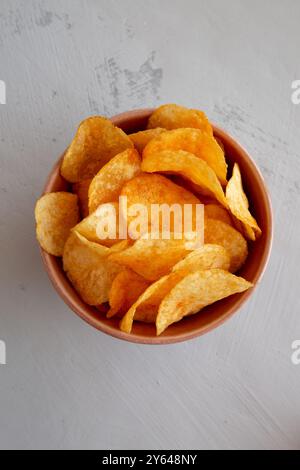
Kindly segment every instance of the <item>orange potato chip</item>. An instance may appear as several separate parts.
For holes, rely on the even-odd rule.
[[[208,269],[214,267],[227,268],[229,264],[229,256],[224,248],[217,245],[204,245],[203,247],[187,255],[183,260],[178,262],[173,268],[171,273],[159,279],[148,287],[131,307],[121,321],[120,328],[124,331],[130,333],[132,328],[133,320],[148,321],[155,321],[159,305],[163,299],[178,282],[185,276],[190,273],[200,269]]]
[[[171,129],[184,128],[197,128],[202,130],[206,132],[207,134],[212,135],[213,133],[212,127],[207,118],[204,112],[199,110],[193,109],[189,109],[185,107],[174,104],[166,104],[157,108],[152,114],[149,119],[148,124],[148,129],[159,127],[171,130]]]
[[[82,121],[72,142],[66,152],[64,156],[61,168],[61,175],[68,181],[74,183],[94,176],[104,164],[108,162],[113,157],[119,153],[129,148],[133,148],[133,144],[129,138],[122,130],[117,127],[107,118],[100,116],[95,116]]]
[[[168,273],[171,269],[178,261],[186,256],[192,249],[184,238],[180,239],[160,239],[140,238],[131,246],[129,246],[126,250],[111,255],[110,259],[118,263],[131,269],[149,281],[153,281],[158,279]]]
[[[93,178],[89,188],[89,209],[90,213],[94,212],[100,204],[117,200],[122,187],[124,184],[135,176],[140,173],[141,161],[139,154],[135,149],[128,149],[123,152],[115,156],[104,166],[100,170],[94,178]]]
[[[82,121],[62,161],[61,174],[72,186],[73,193],[59,192],[44,195],[37,202],[35,210],[37,239],[44,250],[51,254],[63,257],[63,270],[84,302],[97,308],[109,318],[114,316],[123,317],[120,323],[121,330],[130,333],[134,321],[155,323],[158,336],[171,324],[198,312],[206,306],[233,294],[247,290],[253,284],[233,274],[242,267],[248,255],[247,239],[254,241],[261,235],[261,230],[249,210],[249,203],[243,188],[239,164],[234,165],[231,177],[227,184],[227,164],[225,159],[223,142],[214,136],[212,126],[203,111],[168,103],[156,109],[149,118],[147,129],[128,135],[103,116],[95,116]],[[84,217],[80,222],[79,213]]]
[[[205,219],[205,223],[204,238],[206,244],[217,244],[222,246],[228,251],[230,258],[230,271],[235,272],[239,270],[244,263],[246,259],[248,254],[248,250],[247,243],[243,236],[236,229],[229,225],[219,220],[213,219]]]
[[[112,283],[109,293],[109,299],[110,309],[107,314],[107,317],[110,318],[117,314],[125,313],[145,290],[149,286],[149,282],[139,275],[133,271],[129,269],[124,269],[117,274]]]
[[[127,197],[127,202],[128,206],[138,203],[145,205],[154,204],[161,204],[165,203],[170,205],[175,203],[188,204],[195,204],[200,203],[199,198],[189,191],[182,187],[174,183],[164,176],[155,174],[142,173],[124,184],[120,194]]]
[[[219,268],[225,270],[229,270],[230,264],[230,257],[228,251],[223,247],[219,245],[208,244],[204,244],[203,246],[193,251],[173,266],[172,272],[177,272],[184,273],[188,274],[197,270],[204,269]]]
[[[222,149],[214,138],[198,129],[186,128],[182,128],[165,132],[148,143],[143,152],[143,160],[167,150],[174,151],[186,151],[205,161],[210,168],[214,171],[222,184],[226,184],[227,165],[225,159],[224,154]]]
[[[220,220],[230,225],[233,225],[229,212],[222,206],[217,204],[210,203],[205,205],[204,210],[205,217],[212,219],[215,219]]]
[[[251,283],[222,269],[210,269],[197,271],[187,275],[173,287],[160,304],[156,320],[157,335],[159,335],[171,324],[180,320],[185,316],[197,313],[206,306],[233,294],[242,292],[252,287]]]
[[[239,167],[236,162],[234,165],[232,176],[229,181],[226,188],[226,198],[228,202],[229,207],[233,215],[242,223],[244,235],[252,240],[254,240],[261,235],[261,230],[258,225],[255,219],[249,211],[249,203],[246,195],[243,189],[241,175]]]
[[[73,184],[72,186],[72,190],[78,197],[79,206],[82,217],[86,217],[89,215],[88,200],[88,192],[90,184],[92,180],[93,179],[89,178]]]
[[[37,238],[42,248],[50,254],[57,256],[62,256],[65,243],[70,233],[70,230],[78,223],[79,219],[78,199],[76,195],[66,192],[55,192],[43,195],[37,202],[35,207],[36,233]]]
[[[108,293],[114,278],[120,270],[120,266],[109,259],[109,254],[122,249],[127,245],[122,242],[112,248],[108,248],[97,243],[91,242],[75,231],[72,231],[64,247],[63,260],[63,267],[68,277],[75,289],[86,303],[90,305],[98,305],[104,302],[108,301]]]
[[[228,205],[221,185],[215,173],[208,165],[205,161],[188,152],[181,150],[175,151],[169,150],[165,150],[158,153],[149,155],[144,157],[142,163],[142,170],[146,172],[163,172],[180,175],[192,182],[194,187],[197,192],[208,194],[216,198],[223,206],[228,207]]]
[[[261,235],[261,232],[258,232],[257,236],[256,233],[254,229],[249,225],[247,224],[243,224],[242,222],[242,232],[246,239],[248,239],[254,241]]]
[[[180,204],[182,209],[182,219],[185,223],[184,204],[192,204],[191,211],[193,217],[192,224],[192,228],[195,229],[197,209],[197,204],[201,204],[199,199],[192,193],[184,188],[174,183],[167,178],[161,175],[142,173],[123,185],[120,195],[127,198],[127,210],[135,204],[142,204],[146,209],[150,220],[152,205],[154,204],[161,205],[165,204],[171,206],[174,204]],[[120,207],[120,213],[123,218],[127,217],[128,226],[130,229],[130,224],[136,217],[124,212],[126,208]],[[163,218],[160,212],[157,218],[157,231],[161,230],[163,225]],[[170,232],[174,227],[174,218],[172,212],[170,218]]]
[[[97,210],[84,219],[75,226],[73,230],[74,230],[83,236],[90,241],[109,247],[116,244],[119,240],[118,222],[119,212],[119,204],[116,202],[113,202],[105,204],[109,210],[106,214],[105,211],[99,211]],[[98,229],[100,224],[105,224],[107,230],[105,230],[107,237],[100,237],[101,233]],[[110,234],[109,227],[112,229],[115,221],[115,229],[114,233]]]
[[[143,151],[143,150],[148,143],[153,139],[161,134],[167,130],[159,127],[155,128],[137,132],[129,135],[129,137],[137,150],[141,155]]]
[[[248,226],[249,225],[244,224],[232,214],[231,213],[231,217],[233,221],[233,225],[246,239],[250,240],[255,241],[256,237],[255,233],[252,227]]]

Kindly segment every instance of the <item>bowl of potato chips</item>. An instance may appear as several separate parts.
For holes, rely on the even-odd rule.
[[[36,231],[45,267],[57,292],[73,311],[92,326],[114,337],[133,342],[151,344],[173,343],[190,339],[208,332],[233,315],[250,296],[265,270],[272,244],[272,213],[270,201],[264,180],[256,165],[244,149],[224,131],[210,123],[204,112],[173,104],[167,104],[154,109],[133,110],[113,117],[93,116],[81,122],[72,141],[49,175],[43,194],[37,201],[35,209]]]

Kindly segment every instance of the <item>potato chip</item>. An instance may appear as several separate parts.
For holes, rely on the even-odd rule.
[[[62,256],[65,243],[70,233],[70,230],[78,223],[79,219],[78,199],[76,195],[66,192],[56,192],[43,195],[37,202],[35,208],[36,230],[36,235],[39,242],[43,249],[50,254],[57,256]]]
[[[261,235],[261,230],[258,225],[255,219],[249,211],[249,203],[246,195],[243,189],[241,175],[239,167],[236,162],[234,165],[232,176],[229,181],[226,188],[226,198],[228,202],[229,207],[232,213],[238,220],[242,222],[245,236],[253,241]]]
[[[148,124],[148,129],[160,127],[171,130],[171,129],[184,128],[197,128],[202,130],[206,132],[207,134],[212,135],[213,133],[212,127],[207,118],[204,112],[199,110],[193,109],[189,109],[185,107],[174,104],[166,104],[157,108],[152,114],[149,119]]]
[[[176,151],[168,150],[164,150],[164,151],[144,157],[142,163],[142,170],[146,172],[163,172],[180,175],[192,182],[194,187],[197,192],[208,194],[216,198],[223,206],[228,207],[228,205],[221,185],[213,170],[209,167],[205,161],[188,152],[181,150]]]
[[[182,187],[174,183],[162,175],[142,173],[126,183],[124,185],[119,196],[127,197],[127,209],[139,203],[146,208],[149,219],[149,227],[151,222],[151,212],[154,204],[161,205],[165,204],[171,208],[173,204],[180,204],[183,216],[182,218],[183,222],[187,220],[184,215],[184,204],[192,204],[191,211],[193,218],[193,223],[192,228],[195,229],[197,209],[197,204],[200,205],[200,200],[194,194]],[[131,223],[136,217],[125,212],[126,208],[120,206],[120,213],[123,218],[127,217],[128,225],[129,229]],[[157,222],[157,230],[161,230],[163,223],[162,215],[158,213]],[[170,231],[174,230],[174,218],[172,212],[170,215]],[[143,232],[142,228],[141,233]]]
[[[242,292],[252,287],[251,283],[222,269],[211,269],[207,270],[200,270],[188,275],[175,285],[171,291],[165,297],[160,304],[156,320],[157,335],[159,335],[171,324],[180,320],[185,316],[197,313],[206,306],[231,295]]]
[[[243,224],[243,222],[235,217],[232,213],[231,216],[233,222],[233,226],[247,239],[253,241],[255,241],[256,237],[255,233],[252,227],[248,226],[250,225]]]
[[[66,152],[64,156],[61,168],[61,175],[68,181],[74,183],[94,176],[104,164],[105,164],[113,157],[119,153],[129,148],[133,148],[133,144],[129,138],[122,130],[117,127],[107,118],[100,116],[95,116],[84,120],[80,125],[72,142]]]
[[[72,190],[78,197],[79,206],[82,217],[86,217],[89,215],[88,200],[88,192],[90,184],[92,180],[93,179],[89,178],[73,184],[72,186]]]
[[[190,273],[200,269],[208,269],[214,267],[227,268],[229,264],[229,256],[223,247],[216,245],[205,245],[200,249],[194,251],[186,256],[183,260],[178,262],[173,268],[171,273],[161,278],[149,286],[132,306],[123,318],[120,327],[124,331],[131,333],[133,320],[148,321],[155,321],[159,305],[163,299],[178,282],[185,276]]]
[[[146,317],[148,322],[155,321],[158,309],[158,307],[162,300],[172,288],[181,278],[180,273],[172,273],[159,279],[148,287],[131,307],[127,312],[120,323],[120,329],[125,332],[130,333],[132,328],[133,320],[138,320],[144,321],[146,315]]]
[[[89,209],[90,213],[94,212],[100,204],[117,200],[123,184],[128,181],[141,172],[141,160],[138,152],[134,149],[128,149],[123,152],[115,156],[104,166],[100,170],[94,178],[93,178],[89,188]]]
[[[154,310],[153,305],[149,304],[148,305],[146,301],[144,304],[139,307],[138,308],[135,312],[134,319],[136,321],[147,323],[155,323],[157,312],[157,308],[155,309]]]
[[[188,128],[178,129],[165,132],[148,143],[143,152],[143,160],[167,150],[174,151],[186,151],[205,161],[210,168],[214,171],[222,184],[226,184],[227,165],[225,159],[223,151],[215,139],[211,136],[197,129]]]
[[[167,130],[159,127],[155,128],[137,132],[129,135],[129,137],[137,150],[141,155],[146,145],[153,139],[157,137],[161,134]]]
[[[247,243],[243,236],[236,229],[229,225],[219,220],[211,219],[205,219],[205,226],[204,235],[205,243],[212,244],[217,244],[222,246],[228,251],[230,258],[230,271],[235,272],[239,270],[244,263],[246,259],[248,254],[248,250]]]
[[[225,156],[225,149],[223,141],[219,138],[217,137],[215,137],[215,141],[216,140],[218,144],[221,148]]]
[[[203,269],[218,268],[225,270],[229,270],[230,264],[230,258],[229,254],[225,248],[219,245],[208,244],[204,244],[202,247],[195,250],[190,253],[184,258],[174,265],[171,272],[177,272],[184,273],[188,274],[197,270]]]
[[[120,266],[109,259],[109,254],[122,249],[127,245],[122,242],[110,249],[97,243],[91,242],[75,231],[72,231],[65,245],[63,256],[63,267],[68,277],[75,289],[86,303],[90,305],[98,305],[104,302],[108,301],[108,293],[114,278],[120,270]]]
[[[193,250],[192,249],[184,238],[180,239],[160,239],[140,238],[134,244],[123,251],[110,256],[110,259],[118,263],[131,269],[142,276],[146,279],[152,281],[156,280],[168,273],[175,264]]]
[[[75,226],[73,229],[90,241],[109,247],[116,244],[119,240],[119,232],[118,230],[119,226],[118,222],[119,212],[119,204],[115,202],[105,204],[106,207],[111,206],[112,210],[107,213],[97,210],[84,219]],[[106,238],[100,237],[101,233],[97,230],[99,227],[99,223],[103,222],[105,216],[105,224],[109,225],[106,230],[107,236]],[[113,229],[113,225],[115,222],[115,230],[111,237],[108,228]]]
[[[124,269],[117,274],[112,283],[109,293],[109,299],[110,309],[107,314],[107,317],[110,318],[115,315],[125,313],[145,290],[149,285],[150,283],[141,276],[129,269]]]
[[[37,202],[35,210],[37,237],[43,249],[56,256],[63,256],[63,270],[84,302],[97,308],[108,317],[122,317],[120,329],[130,334],[134,321],[155,323],[158,336],[170,325],[216,301],[249,288],[253,284],[234,275],[243,265],[248,255],[248,240],[255,241],[262,233],[255,219],[250,213],[248,200],[243,188],[239,164],[234,165],[231,178],[227,184],[227,166],[223,140],[214,135],[213,128],[203,111],[168,103],[156,109],[149,118],[147,129],[127,135],[107,118],[100,116],[91,117],[81,122],[72,142],[65,153],[60,169],[62,177],[72,184],[72,193],[62,192],[47,194]]]
[[[162,175],[142,173],[124,184],[120,194],[127,197],[127,202],[128,206],[138,203],[145,205],[154,204],[161,204],[165,203],[170,205],[175,203],[188,204],[196,204],[200,202],[199,198],[189,191],[182,187],[174,183]]]
[[[233,225],[229,212],[222,206],[217,204],[210,203],[205,205],[204,210],[205,217],[212,219],[220,220],[230,225]]]
[[[258,232],[258,235],[256,235],[255,231],[250,225],[242,223],[242,232],[241,232],[245,237],[245,238],[249,240],[254,241],[261,235],[261,232]]]

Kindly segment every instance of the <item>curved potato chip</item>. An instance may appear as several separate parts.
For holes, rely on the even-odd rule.
[[[86,217],[89,215],[88,200],[88,192],[90,184],[92,180],[93,179],[89,178],[73,184],[72,186],[72,190],[78,197],[79,206],[82,217]]]
[[[158,239],[140,238],[131,246],[121,252],[110,255],[110,259],[118,263],[131,269],[149,281],[154,281],[167,274],[176,263],[187,255],[192,250],[187,243],[186,239]]]
[[[214,137],[218,144],[221,148],[225,156],[225,149],[223,141],[219,138],[218,137]]]
[[[61,168],[61,174],[69,182],[77,182],[94,176],[104,164],[108,162],[115,155],[129,148],[133,148],[133,144],[129,138],[122,130],[117,127],[107,118],[100,116],[96,116],[85,119],[81,122],[74,138],[64,156]]]
[[[227,165],[225,159],[224,154],[222,149],[214,138],[199,130],[200,129],[184,128],[182,129],[177,129],[165,132],[148,143],[143,152],[143,159],[146,159],[163,151],[180,151],[180,150],[188,152],[205,161],[210,168],[214,171],[222,184],[226,184]]]
[[[221,205],[210,203],[212,204],[205,204],[204,209],[204,213],[205,217],[212,219],[220,220],[230,225],[233,225],[229,212],[222,206]]]
[[[160,304],[156,320],[157,335],[159,335],[171,324],[180,320],[184,317],[198,312],[204,307],[233,294],[242,292],[252,287],[252,284],[244,279],[221,269],[210,269],[206,270],[197,271],[184,277],[167,295]]]
[[[162,300],[176,283],[181,279],[180,274],[176,273],[172,273],[161,278],[149,286],[131,307],[122,319],[120,323],[120,329],[125,332],[130,333],[132,328],[133,320],[143,320],[143,315],[145,318],[145,312],[148,312],[147,320],[155,321],[158,309],[158,307]]]
[[[250,225],[246,224],[243,224],[242,222],[242,233],[244,234],[245,238],[250,240],[254,241],[261,235],[261,231],[259,232],[257,232],[257,236],[255,231]]]
[[[142,163],[142,170],[146,172],[163,172],[179,174],[193,183],[194,188],[200,193],[204,191],[209,194],[215,197],[223,206],[228,207],[228,205],[221,185],[215,173],[208,165],[205,161],[188,152],[181,150],[174,151],[170,150],[164,150],[144,157]]]
[[[90,241],[109,247],[116,244],[119,240],[118,226],[119,227],[118,221],[119,213],[119,204],[116,202],[107,203],[106,206],[110,205],[115,209],[111,211],[111,216],[107,215],[98,211],[97,210],[79,222],[73,229],[80,234]],[[99,230],[97,234],[98,224],[102,222],[104,217],[106,217],[106,221],[113,229],[113,225],[115,222],[115,237],[100,238],[99,235],[100,235]],[[110,217],[116,219],[111,221]]]
[[[109,162],[104,165],[93,179],[90,185],[88,194],[89,200],[89,209],[90,213],[94,212],[100,204],[117,200],[122,187],[124,183],[131,179],[139,173],[140,173],[141,161],[139,154],[135,149],[128,149],[123,152],[113,157]]]
[[[261,235],[261,230],[258,225],[255,219],[249,211],[249,203],[246,195],[243,189],[241,175],[239,167],[236,162],[234,165],[232,176],[229,181],[226,188],[226,198],[228,202],[229,207],[233,215],[242,223],[243,227],[243,231],[246,237],[254,240]]]
[[[182,187],[174,183],[162,175],[142,173],[123,185],[120,195],[127,198],[127,208],[122,206],[120,208],[121,217],[127,218],[129,230],[131,222],[135,219],[135,216],[128,214],[128,209],[136,204],[140,204],[146,208],[149,219],[149,227],[150,223],[151,212],[154,204],[159,205],[161,209],[163,204],[171,208],[173,204],[180,204],[183,216],[182,220],[185,222],[184,208],[184,204],[192,204],[191,213],[193,217],[192,222],[192,228],[195,228],[197,209],[197,205],[201,204],[199,199],[194,194]],[[163,218],[160,212],[157,217],[157,231],[162,230],[163,222]],[[170,231],[174,231],[175,221],[172,212],[170,215]],[[127,209],[127,213],[123,212]]]
[[[62,256],[65,243],[70,233],[70,230],[78,223],[79,219],[78,199],[76,195],[63,191],[61,192],[47,193],[38,200],[35,207],[36,231],[37,238],[42,248],[50,254],[57,256]]]
[[[223,247],[216,245],[205,245],[200,249],[194,251],[186,256],[183,260],[178,262],[173,268],[171,273],[161,278],[149,286],[132,306],[123,318],[120,327],[123,331],[130,333],[131,332],[133,320],[140,320],[145,321],[145,312],[150,314],[146,320],[155,321],[159,305],[163,299],[180,280],[188,274],[196,271],[200,269],[208,269],[214,267],[227,268],[229,264],[229,256]]]
[[[242,223],[242,221],[238,219],[232,214],[231,213],[231,217],[233,221],[233,226],[247,239],[253,241],[255,241],[256,237],[255,233],[252,227]]]
[[[109,293],[109,299],[110,309],[107,314],[107,318],[110,318],[116,314],[125,313],[145,290],[149,286],[149,282],[144,279],[144,278],[133,271],[129,269],[125,269],[117,274],[112,283]]]
[[[149,129],[153,128],[160,127],[171,130],[171,129],[182,128],[196,128],[200,129],[204,131],[209,135],[213,135],[212,127],[208,120],[208,119],[204,112],[199,110],[186,108],[186,107],[175,104],[166,104],[157,108],[152,114],[149,119],[147,128]]]
[[[230,258],[230,271],[235,272],[239,270],[244,263],[246,259],[248,254],[248,250],[247,243],[243,236],[236,229],[229,225],[219,220],[213,219],[205,219],[205,224],[204,237],[205,243],[213,244],[217,244],[222,246],[228,251]]]
[[[226,249],[219,245],[208,244],[204,244],[201,248],[195,250],[190,253],[184,258],[174,265],[171,272],[177,272],[184,273],[188,274],[197,270],[205,269],[218,268],[225,270],[229,270],[230,264],[230,257]]]
[[[109,259],[108,255],[116,250],[123,249],[125,245],[122,242],[110,249],[99,244],[91,242],[77,232],[72,231],[65,245],[63,256],[63,267],[68,277],[75,289],[86,303],[90,305],[97,305],[102,303],[108,301],[108,293],[114,278],[120,270],[120,266]]]
[[[143,151],[143,150],[148,143],[153,139],[161,134],[167,130],[159,127],[155,128],[137,132],[129,135],[129,137],[137,150],[141,155]]]

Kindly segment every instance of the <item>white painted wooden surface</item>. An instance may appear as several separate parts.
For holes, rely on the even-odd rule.
[[[294,449],[300,447],[300,367],[291,363],[291,342],[300,338],[299,253],[300,227],[299,214],[300,192],[300,107],[291,103],[291,82],[300,77],[299,46],[300,3],[296,0],[226,0],[109,0],[22,0],[0,0],[0,77],[7,85],[7,105],[0,105],[0,171],[1,243],[0,284],[1,292],[0,337],[7,345],[7,366],[0,365],[0,448],[113,448]],[[139,346],[115,340],[94,330],[72,314],[53,290],[43,269],[34,235],[33,208],[52,164],[70,140],[79,121],[90,114],[101,113],[110,115],[133,108],[151,106],[170,101],[203,108],[212,120],[232,133],[250,152],[262,170],[272,194],[275,219],[275,237],[272,257],[264,279],[247,305],[228,323],[208,335],[187,343],[162,347]]]

